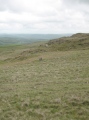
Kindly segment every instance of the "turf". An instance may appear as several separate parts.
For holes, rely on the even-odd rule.
[[[37,51],[32,53],[28,52],[31,50],[35,51],[34,48],[37,49],[39,48],[35,46],[24,45],[26,46],[20,46],[8,47],[0,48],[0,120],[89,120],[89,51],[88,49],[84,50],[79,50],[57,51],[52,51],[50,50],[46,52],[41,52]],[[43,58],[40,62],[39,58]],[[26,57],[23,60],[22,57]],[[13,47],[13,52],[11,52]]]

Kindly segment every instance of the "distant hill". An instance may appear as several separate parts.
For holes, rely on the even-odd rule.
[[[65,35],[65,34],[4,34],[0,34],[0,46],[7,45],[15,45],[26,44],[40,41],[45,41],[56,38],[56,39],[61,37]],[[69,37],[69,34],[66,34],[67,37],[68,35]]]
[[[71,35],[73,36],[67,37],[62,37],[57,39],[53,39],[51,40],[47,43],[52,50],[63,50],[78,49],[88,49],[89,47],[89,33],[78,33],[76,34]]]

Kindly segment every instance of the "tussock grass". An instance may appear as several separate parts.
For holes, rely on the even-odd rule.
[[[3,65],[1,62],[0,67],[0,119],[3,120],[89,120],[89,67],[89,50],[78,50],[74,51],[64,51],[46,52],[34,53],[34,56],[27,57],[26,59],[22,60],[20,59],[13,62],[14,61],[4,61]],[[19,50],[19,54],[23,52],[23,48],[22,46],[22,51],[20,47],[16,50],[15,49],[15,55],[18,56],[17,50],[18,52]],[[10,54],[8,52],[7,57],[8,58],[14,56],[14,53]],[[39,59],[41,56],[43,60],[39,61]],[[4,50],[4,55],[2,55],[3,58],[5,54]]]
[[[89,49],[89,34],[87,33],[88,34],[84,33],[78,33],[76,34],[75,34],[69,37],[64,37],[52,40],[49,41],[48,44],[50,48],[50,50],[54,50],[52,51],[56,50],[55,51],[59,50],[60,51],[64,51],[69,50],[67,51],[72,50],[78,50],[83,49],[84,50]]]

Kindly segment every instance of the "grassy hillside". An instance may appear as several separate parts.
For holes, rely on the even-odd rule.
[[[46,46],[44,45],[48,45],[45,43],[33,43],[35,44],[27,45],[20,45],[6,46],[0,47],[0,120],[89,120],[89,66],[89,50],[87,46],[85,50],[83,49],[79,49],[79,48],[75,50],[71,49],[67,51],[58,51],[51,49],[50,45]],[[42,58],[42,60],[38,59]]]
[[[89,49],[89,34],[79,33],[77,34],[75,34],[69,37],[63,37],[58,39],[54,39],[49,41],[48,44],[51,50],[69,50],[73,49],[71,50],[76,49]]]

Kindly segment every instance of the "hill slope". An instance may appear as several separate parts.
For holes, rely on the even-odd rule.
[[[10,62],[14,61],[17,62],[15,61],[19,61],[23,60],[22,61],[26,59],[32,58],[36,56],[40,56],[42,54],[47,54],[47,52],[59,51],[74,50],[86,50],[84,49],[88,50],[89,48],[89,34],[87,34],[77,33],[79,34],[75,34],[69,37],[64,37],[57,39],[50,40],[49,42],[40,42],[32,44],[18,45],[8,46],[4,46],[0,47],[0,54],[1,58],[0,59],[1,63],[4,62],[4,63],[8,61],[12,61]],[[2,56],[3,54],[3,58]]]
[[[32,59],[31,58],[27,59],[26,59],[22,62],[21,60],[17,62],[13,63],[12,62],[12,61],[8,62],[5,64],[0,65],[0,120],[89,120],[89,67],[89,50],[80,50],[76,51],[61,51],[49,52],[40,54],[41,57],[42,55],[43,60],[41,61],[38,60],[39,56],[36,57]],[[7,51],[6,54],[7,56]]]
[[[89,34],[87,33],[78,33],[76,34],[75,34],[69,37],[64,37],[57,39],[50,40],[48,43],[49,47],[53,50],[63,50],[78,49],[88,49],[89,47]]]
[[[61,40],[59,40],[56,44],[56,42],[52,43],[52,41],[48,41],[51,43],[48,46],[47,44],[42,42],[38,43],[21,45],[5,46],[0,46],[0,120],[89,120],[89,51],[88,47],[85,47],[86,50],[76,50],[79,48],[77,46],[75,50],[69,50],[67,46],[66,49],[61,49],[66,51],[53,51],[55,49],[51,46],[54,45],[56,49],[56,45],[60,46],[64,44],[67,45],[71,45],[75,41],[75,45],[77,44],[76,41],[78,42],[83,41],[82,44],[89,40],[87,36],[87,40],[82,40],[84,35],[82,34],[81,40],[80,37],[78,38],[81,34],[75,34],[70,37],[60,38],[64,40],[64,42],[57,43]],[[81,48],[82,49],[84,49],[83,44]],[[38,59],[42,57],[42,60]],[[71,44],[67,44],[67,42],[69,43]]]

